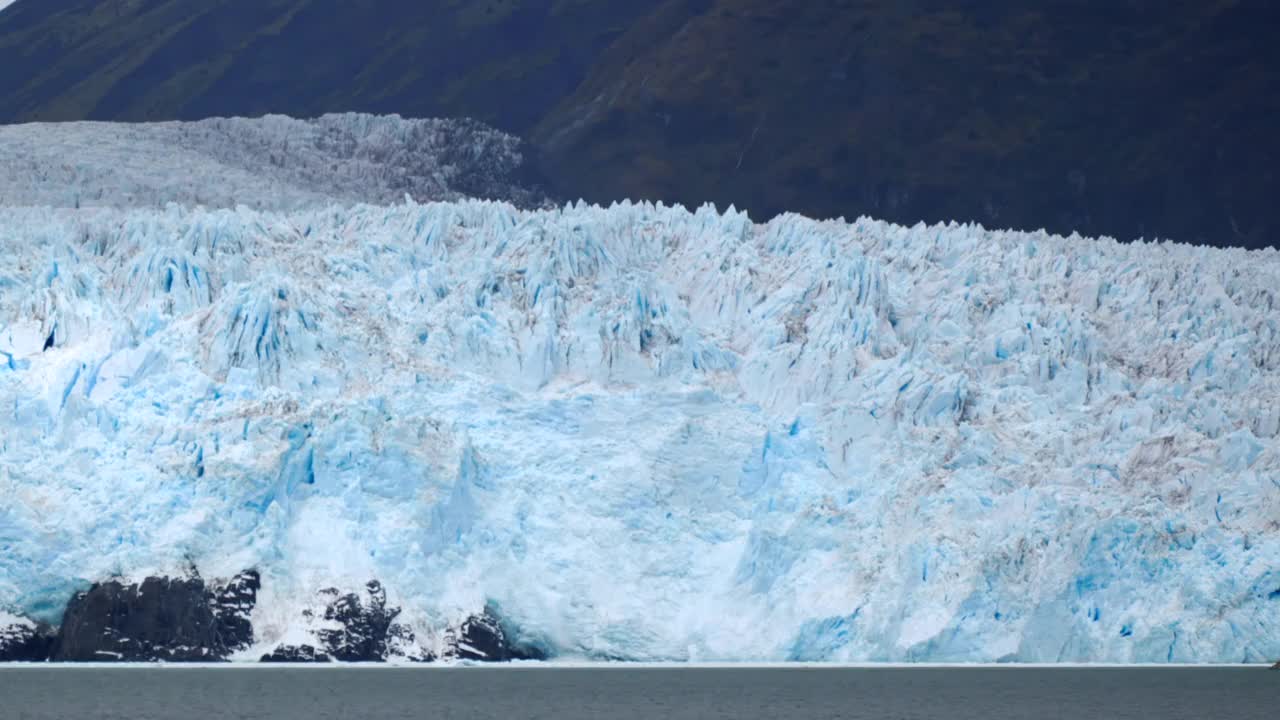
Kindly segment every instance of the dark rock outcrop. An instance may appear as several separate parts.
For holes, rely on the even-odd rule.
[[[248,571],[237,576],[217,590],[214,595],[215,632],[216,636],[224,647],[232,649],[243,649],[253,642],[253,631],[250,616],[256,604],[257,594],[261,587],[260,575],[255,571]]]
[[[198,577],[181,578],[151,577],[140,584],[125,585],[117,581],[96,584],[88,590],[75,594],[68,606],[50,658],[58,662],[115,661],[135,662],[154,661],[187,662],[224,660],[233,652],[247,647],[252,641],[252,629],[248,617],[255,603],[260,580],[256,570],[238,576],[225,585],[211,587]]]
[[[313,646],[304,644],[300,646],[290,645],[282,645],[271,652],[262,656],[259,662],[268,663],[326,663],[334,660],[329,655]]]
[[[411,629],[394,621],[401,611],[399,607],[388,607],[385,589],[378,581],[370,581],[362,593],[344,593],[332,588],[319,592],[327,598],[323,613],[304,612],[304,620],[320,625],[313,633],[315,644],[283,645],[261,657],[261,662],[384,662],[392,658],[421,662],[435,662],[436,656],[420,648]],[[546,653],[534,645],[517,641],[494,606],[487,606],[482,612],[466,619],[460,626],[445,630],[443,637],[445,659],[478,662],[497,662],[546,659]]]
[[[24,624],[0,626],[0,663],[17,662],[44,662],[50,658],[56,637],[55,631],[49,626],[44,624]]]
[[[154,577],[130,586],[118,581],[101,582],[71,598],[60,629],[24,620],[0,627],[0,662],[172,662],[221,661],[253,644],[251,617],[262,584],[258,572],[249,570],[222,584],[210,584],[194,574],[184,578]],[[409,626],[395,622],[402,609],[388,605],[386,589],[377,581],[369,581],[361,592],[346,592],[331,587],[319,592],[322,610],[305,610],[302,617],[314,641],[281,645],[259,658],[264,663],[384,662],[390,659],[431,662],[438,657],[424,649]],[[539,646],[520,639],[492,604],[442,634],[444,659],[477,662],[547,659],[547,653]]]
[[[535,647],[525,644],[515,642],[506,629],[496,609],[487,605],[482,614],[470,617],[455,631],[450,631],[445,637],[452,653],[457,659],[484,662],[501,662],[515,660],[546,660],[546,653]]]
[[[386,604],[386,591],[377,580],[367,583],[364,599],[355,593],[349,593],[338,597],[325,609],[324,620],[340,624],[341,628],[321,630],[316,634],[332,657],[342,662],[378,662],[386,659],[389,634],[394,619],[400,612],[400,608],[388,608]]]
[[[322,614],[324,626],[314,632],[316,645],[283,645],[262,657],[262,662],[326,662],[335,661],[356,663],[384,662],[392,655],[418,661],[431,661],[433,657],[421,657],[413,651],[414,635],[410,628],[393,622],[400,613],[399,607],[388,607],[385,588],[377,580],[368,582],[363,593],[342,593],[336,588],[323,589],[320,594],[328,598]],[[309,622],[315,620],[315,615],[308,610],[303,617]]]

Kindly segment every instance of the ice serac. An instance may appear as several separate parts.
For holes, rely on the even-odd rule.
[[[631,204],[524,211],[503,203],[468,202],[291,210],[0,209],[0,576],[0,610],[56,624],[69,598],[101,578],[178,575],[193,563],[211,578],[261,570],[246,661],[292,648],[313,657],[385,649],[390,657],[440,656],[461,647],[456,629],[500,607],[503,643],[559,657],[650,660],[1251,661],[1280,657],[1280,255],[945,226],[898,227],[869,220],[818,222],[789,214],[759,225],[740,213]]]

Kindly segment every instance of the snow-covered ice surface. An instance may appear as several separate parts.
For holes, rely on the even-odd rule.
[[[630,204],[523,212],[503,203],[470,202],[276,212],[186,209],[0,209],[0,609],[53,621],[74,588],[105,576],[180,573],[193,562],[209,577],[260,567],[264,583],[253,625],[263,648],[292,637],[320,587],[356,588],[377,577],[423,637],[492,601],[529,638],[563,658],[718,661],[1258,662],[1280,654],[1280,254],[987,231],[973,226],[900,227],[867,220],[819,222],[788,215],[759,226],[742,214]]]
[[[278,116],[135,124],[87,122],[0,126],[0,205],[68,207],[162,207],[170,202],[220,208],[241,205],[256,209],[285,210],[320,207],[333,203],[396,203],[408,195],[418,202],[478,197],[508,201],[524,206],[539,206],[545,198],[527,183],[521,140],[471,120],[420,119],[340,113],[311,120]]]

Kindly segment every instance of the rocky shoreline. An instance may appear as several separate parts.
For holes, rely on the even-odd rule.
[[[225,662],[254,645],[253,613],[263,583],[257,570],[248,570],[223,583],[207,582],[196,573],[181,578],[150,577],[135,585],[113,580],[99,583],[72,596],[58,627],[19,617],[0,623],[0,662],[131,662]],[[547,659],[543,650],[514,641],[495,607],[487,606],[455,627],[442,629],[443,648],[439,653],[422,650],[409,626],[396,622],[401,608],[388,606],[385,588],[377,580],[368,582],[361,592],[346,592],[330,587],[319,592],[325,608],[320,612],[305,611],[302,620],[315,642],[279,645],[259,658],[261,663],[379,663],[393,659],[414,662],[455,661],[494,662]]]

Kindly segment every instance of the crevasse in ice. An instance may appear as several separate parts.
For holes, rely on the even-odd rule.
[[[504,204],[469,201],[451,204],[333,207],[284,213],[187,209],[1,209],[0,221],[0,609],[54,622],[73,589],[106,576],[178,572],[193,564],[212,577],[259,567],[265,587],[253,624],[264,647],[289,637],[314,590],[380,579],[422,635],[491,601],[531,639],[566,657],[649,660],[1258,661],[1280,653],[1280,254],[937,226],[906,228],[868,220],[817,222],[789,214],[759,225],[741,213],[632,204],[525,212]]]

